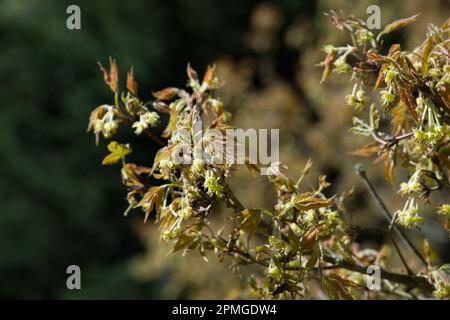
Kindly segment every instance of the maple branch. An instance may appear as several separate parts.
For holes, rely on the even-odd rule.
[[[356,173],[360,176],[373,199],[388,222],[391,224],[392,216],[386,207],[384,203],[374,188],[372,184],[368,178],[365,170],[361,164],[356,164],[355,169]],[[422,264],[426,267],[428,265],[426,261],[411,241],[399,227],[395,224],[396,223],[392,224],[392,228],[399,237],[411,250]]]

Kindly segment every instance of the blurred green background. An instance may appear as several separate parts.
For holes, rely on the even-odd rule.
[[[275,3],[255,1],[217,1],[205,0],[183,1],[100,1],[0,0],[0,95],[2,102],[0,115],[0,298],[207,298],[238,297],[241,283],[235,275],[223,276],[226,266],[189,258],[165,257],[168,248],[160,249],[154,225],[143,226],[141,215],[124,218],[122,214],[126,207],[125,191],[121,186],[118,167],[103,167],[100,162],[106,152],[104,140],[96,148],[93,136],[85,133],[90,110],[101,104],[111,102],[111,95],[95,62],[100,61],[106,66],[109,55],[118,60],[123,82],[129,66],[133,65],[142,99],[151,99],[151,92],[169,85],[182,86],[186,83],[185,69],[188,61],[202,73],[208,63],[218,61],[219,73],[225,80],[224,99],[236,113],[237,124],[265,126],[268,120],[275,127],[287,127],[282,136],[285,151],[283,159],[297,173],[308,157],[317,158],[317,170],[328,174],[332,182],[341,183],[343,189],[358,182],[352,175],[353,160],[346,153],[363,142],[354,143],[346,134],[342,149],[324,146],[327,137],[335,141],[337,132],[345,133],[352,116],[343,106],[345,82],[323,88],[334,94],[327,97],[319,89],[320,69],[312,67],[323,58],[319,48],[328,40],[344,39],[334,31],[322,14],[329,9],[342,9],[364,17],[367,4],[381,4],[383,23],[421,11],[425,16],[418,25],[415,46],[422,39],[428,17],[441,24],[448,9],[446,1],[370,1],[318,1],[282,0]],[[130,140],[142,150],[135,156],[150,165],[156,147],[152,143],[125,133],[122,141]],[[69,291],[66,287],[66,267],[72,264],[80,265],[82,272],[82,291]],[[80,5],[82,30],[66,29],[66,8],[71,4]],[[331,104],[340,111],[342,122],[322,113]],[[361,192],[354,208],[363,212],[369,198]],[[398,33],[398,37],[407,43],[410,34]],[[262,110],[272,116],[255,118]],[[276,110],[275,117],[267,110],[267,106]],[[191,272],[192,265],[198,266],[197,272]],[[244,118],[251,111],[253,118]],[[438,236],[434,242],[441,246]],[[388,187],[385,194],[393,193]]]

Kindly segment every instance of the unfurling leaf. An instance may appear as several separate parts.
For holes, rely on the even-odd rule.
[[[196,71],[191,67],[190,63],[188,63],[187,68],[187,72],[188,76],[191,81],[195,81],[198,80],[198,75]]]
[[[127,163],[122,167],[121,174],[123,184],[132,189],[141,189],[144,185],[140,176],[140,175],[145,174],[149,174],[151,170],[150,168],[142,166],[139,166],[135,164],[131,163]]]
[[[308,160],[302,171],[300,176],[298,180],[297,181],[296,186],[299,186],[300,184],[303,180],[305,176],[309,173],[313,163],[311,159],[308,159]]]
[[[332,205],[334,201],[334,196],[333,198],[325,199],[316,197],[315,195],[309,192],[305,192],[307,193],[302,193],[296,196],[294,200],[294,203],[296,207],[300,210],[305,210],[318,209],[324,207],[328,207]]]
[[[404,102],[416,123],[417,125],[419,122],[419,117],[415,109],[416,108],[415,103],[414,103],[412,94],[409,87],[407,87],[400,91],[401,98],[403,102]]]
[[[394,183],[394,169],[396,165],[396,151],[394,150],[390,150],[386,159],[385,172],[385,177],[388,182],[393,183]]]
[[[326,81],[329,77],[331,73],[334,61],[336,60],[336,53],[334,52],[330,52],[327,56],[325,60],[322,64],[324,67],[324,69],[320,83],[322,83]]]
[[[127,88],[132,94],[136,96],[137,95],[138,87],[136,80],[135,82],[134,74],[134,70],[133,65],[130,70],[127,74]]]
[[[172,109],[170,112],[170,116],[169,121],[167,125],[162,134],[162,137],[165,138],[169,138],[174,130],[176,129],[176,125],[178,120],[179,113],[180,112],[175,109]]]
[[[199,229],[197,225],[191,225],[183,231],[183,233],[178,237],[176,242],[173,247],[172,252],[175,252],[183,249],[188,250],[196,249],[195,248],[199,243],[200,238],[199,235]]]
[[[430,37],[428,37],[426,41],[422,50],[422,59],[421,66],[422,66],[421,70],[423,75],[426,76],[428,71],[428,59],[432,49],[433,45],[432,38]]]
[[[364,146],[350,152],[348,153],[351,155],[358,156],[367,157],[371,156],[379,152],[380,147],[378,142],[371,142],[371,143],[364,145]]]
[[[241,230],[246,232],[248,235],[247,241],[249,242],[251,238],[257,229],[260,223],[261,219],[261,214],[259,209],[245,209],[245,210],[241,212],[241,214],[243,218],[240,227]]]
[[[314,228],[310,230],[302,237],[301,242],[301,248],[304,250],[311,250],[315,245],[317,241],[317,237],[319,233],[319,228]]]
[[[178,88],[170,87],[168,87],[156,92],[152,92],[153,96],[159,100],[170,100],[172,99],[178,94],[179,90]]]
[[[376,104],[372,104],[370,108],[370,126],[373,131],[375,131],[378,129],[380,121],[380,114],[378,110],[375,105]]]
[[[324,277],[322,277],[322,284],[324,288],[327,292],[329,298],[334,300],[338,299],[353,300],[353,296],[351,294],[345,286],[343,282],[344,279],[334,274],[331,274]]]
[[[288,236],[289,242],[294,251],[297,252],[301,250],[302,250],[302,245],[300,240],[298,236],[294,233],[290,227],[288,227]]]
[[[206,67],[208,68],[204,75],[203,82],[207,84],[208,86],[212,84],[216,78],[216,66],[214,65]]]
[[[110,67],[109,72],[104,68],[100,62],[98,62],[99,67],[100,69],[103,73],[105,83],[107,84],[114,93],[117,93],[118,89],[118,75],[119,77],[118,67],[116,62],[114,58],[109,57],[109,61]]]
[[[160,186],[155,186],[157,187],[151,187],[145,194],[137,206],[142,207],[143,211],[145,212],[144,223],[146,222],[150,214],[155,207],[157,211],[159,211],[163,201],[164,193],[164,187]]]
[[[131,148],[129,144],[120,144],[115,141],[113,141],[109,143],[107,147],[110,152],[110,154],[105,157],[102,162],[103,165],[108,165],[113,164],[117,162],[122,159],[123,160],[125,156],[132,152]]]
[[[416,20],[419,15],[419,13],[408,18],[405,18],[397,20],[387,25],[383,31],[378,35],[378,39],[381,35],[385,34],[390,33],[401,28],[406,26],[411,23],[412,23]]]

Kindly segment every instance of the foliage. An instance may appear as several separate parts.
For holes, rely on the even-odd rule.
[[[433,292],[437,298],[446,298],[450,291],[441,270],[432,265],[430,250],[425,250],[427,254],[427,274],[413,273],[406,264],[407,274],[403,274],[382,270],[383,285],[381,292],[369,292],[363,276],[368,266],[381,259],[382,252],[357,249],[345,221],[344,201],[348,195],[328,197],[324,193],[329,184],[324,176],[320,176],[317,188],[307,191],[302,186],[302,180],[311,167],[309,162],[296,183],[279,170],[272,170],[268,178],[276,192],[277,201],[272,210],[245,207],[237,198],[227,182],[236,166],[226,161],[222,166],[196,158],[189,164],[173,162],[173,156],[181,150],[188,150],[195,155],[197,145],[182,139],[176,134],[180,128],[193,133],[195,124],[199,119],[205,132],[212,129],[224,132],[229,126],[230,115],[215,94],[219,84],[214,65],[208,68],[202,80],[191,66],[187,66],[188,90],[169,87],[154,93],[156,101],[152,103],[143,102],[138,98],[133,69],[127,74],[127,92],[120,93],[117,63],[111,59],[109,72],[101,66],[105,81],[114,94],[114,105],[101,105],[92,112],[88,130],[108,138],[114,136],[120,126],[131,126],[137,135],[144,134],[161,146],[151,168],[126,162],[126,155],[131,152],[131,146],[113,141],[107,146],[111,153],[104,159],[104,164],[112,164],[122,159],[122,180],[128,191],[129,210],[141,207],[146,221],[153,212],[159,225],[161,240],[173,242],[173,251],[181,251],[184,255],[196,249],[206,260],[206,251],[212,251],[221,259],[227,256],[232,258],[233,268],[237,270],[244,265],[259,265],[266,277],[257,281],[251,276],[249,285],[263,298],[314,298],[314,285],[318,282],[331,299],[399,296],[408,298],[427,297]],[[394,213],[393,223],[408,227],[416,226],[423,220],[418,214],[418,198],[427,201],[430,192],[448,188],[448,146],[449,142],[448,111],[448,22],[440,28],[431,27],[427,39],[419,49],[412,52],[403,52],[398,45],[393,45],[386,56],[382,54],[382,36],[414,21],[415,17],[400,20],[390,24],[376,37],[355,17],[344,18],[332,12],[330,16],[338,28],[351,31],[353,44],[342,47],[325,46],[324,81],[334,70],[338,73],[351,73],[356,82],[353,92],[346,99],[347,103],[360,111],[370,102],[363,86],[371,85],[377,88],[384,88],[380,93],[381,106],[392,113],[391,134],[381,133],[381,117],[376,105],[372,104],[368,123],[355,117],[354,133],[373,137],[374,142],[356,152],[360,154],[379,154],[379,160],[386,160],[386,177],[392,184],[398,159],[413,172],[409,181],[401,184],[399,192],[408,196],[404,209]],[[228,219],[230,226],[215,230],[211,227],[210,216],[218,203],[224,203],[235,211]],[[161,139],[150,130],[164,113],[171,117]],[[223,142],[205,134],[201,142],[207,149]],[[437,212],[442,215],[448,215],[448,204],[441,204]],[[156,186],[149,176],[162,182]],[[257,167],[248,165],[249,169],[259,171]]]
[[[404,209],[396,212],[396,223],[408,228],[418,227],[424,219],[418,215],[418,199],[429,202],[430,193],[449,188],[448,170],[450,166],[448,155],[450,151],[450,122],[449,83],[450,77],[449,42],[450,23],[448,19],[441,27],[430,25],[426,38],[419,47],[411,51],[402,51],[399,44],[393,44],[389,49],[387,55],[383,55],[383,36],[415,21],[417,16],[399,20],[390,24],[375,37],[372,32],[366,29],[363,22],[352,16],[345,18],[333,12],[329,16],[339,29],[348,31],[351,35],[352,45],[341,47],[326,46],[327,57],[323,63],[324,67],[323,80],[327,79],[332,70],[338,73],[352,73],[352,79],[355,83],[353,92],[345,98],[348,105],[359,110],[370,104],[364,88],[369,85],[379,92],[378,102],[371,103],[368,123],[356,117],[351,132],[372,137],[373,141],[355,152],[366,155],[378,155],[377,161],[385,161],[385,175],[388,182],[394,183],[394,171],[398,164],[410,172],[409,180],[400,184],[399,193],[407,198]],[[380,107],[389,116],[384,122],[384,128],[380,126]],[[445,202],[440,208],[448,206]],[[444,210],[438,210],[442,215]]]

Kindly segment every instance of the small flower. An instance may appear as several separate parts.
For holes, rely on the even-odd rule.
[[[450,204],[444,203],[446,204],[443,204],[437,208],[437,213],[441,215],[450,215]]]
[[[350,72],[351,70],[351,66],[347,63],[346,63],[344,55],[334,62],[335,69],[334,70],[336,73],[341,74],[345,74]]]
[[[118,127],[118,125],[116,121],[109,121],[105,123],[104,124],[103,135],[104,133],[105,138],[108,138],[112,136],[115,132]]]
[[[412,130],[414,131],[414,139],[419,143],[423,141],[425,137],[425,132],[421,129],[416,129]]]
[[[104,105],[100,107],[106,110],[102,118],[98,118],[93,120],[93,125],[94,133],[97,135],[101,133],[105,138],[109,138],[115,133],[117,128],[118,128],[118,124],[117,120],[114,119],[114,106]]]
[[[331,211],[326,214],[327,221],[328,223],[332,223],[336,222],[339,216],[337,211]]]
[[[147,112],[140,116],[140,117],[139,121],[135,122],[131,127],[135,128],[135,132],[138,136],[139,135],[146,129],[150,126],[152,127],[157,125],[157,124],[159,120],[159,115],[155,112]]]
[[[403,182],[400,186],[399,193],[402,195],[410,195],[418,193],[422,190],[422,186],[420,182],[419,183],[420,175],[421,170],[417,170],[411,177],[407,183]]]
[[[139,135],[148,127],[148,124],[146,122],[142,121],[139,121],[134,123],[133,123],[132,127],[135,128],[135,132],[138,136]]]
[[[373,33],[369,31],[366,29],[361,28],[356,31],[356,42],[360,45],[362,46],[363,45],[367,42],[373,39]]]
[[[203,186],[207,189],[207,193],[211,196],[215,195],[219,198],[221,198],[222,197],[223,187],[220,183],[220,178],[215,176],[213,171],[211,170],[207,170],[205,176],[205,180]]]
[[[192,163],[191,169],[193,173],[198,174],[202,171],[204,167],[204,163],[202,159],[195,158]]]
[[[426,101],[426,99],[421,96],[419,96],[416,100],[417,105],[420,106],[425,105]]]
[[[309,225],[310,225],[314,222],[315,216],[315,211],[313,210],[309,210],[305,212],[303,216],[303,220]]]
[[[395,70],[391,68],[387,70],[385,74],[385,81],[387,84],[391,84],[392,82],[398,74],[399,73]]]
[[[158,113],[154,112],[146,112],[146,113],[140,116],[140,119],[146,122],[148,125],[153,127],[157,125],[159,121],[160,117],[159,117]]]
[[[398,210],[395,212],[396,218],[396,222],[401,225],[407,228],[417,227],[421,224],[423,223],[423,218],[418,215],[418,206],[415,202],[413,198],[409,198],[405,204],[404,208],[402,210]]]
[[[421,143],[429,147],[433,147],[445,138],[450,132],[450,127],[445,124],[443,125],[437,124],[433,124],[428,127],[426,131],[418,129],[414,132],[414,136],[417,143]]]
[[[383,90],[379,93],[381,93],[381,97],[383,105],[388,105],[393,102],[394,102],[395,98],[395,95],[389,90]]]
[[[428,74],[432,77],[436,77],[437,78],[442,76],[442,74],[441,70],[435,68],[431,68],[428,70]]]
[[[450,295],[450,286],[446,285],[448,286],[443,285],[445,286],[441,286],[434,291],[433,292],[433,296],[438,299],[445,299],[449,297]]]
[[[368,98],[365,94],[364,90],[360,89],[355,93],[357,94],[347,95],[346,98],[346,104],[358,110],[362,109],[368,102]]]
[[[182,209],[178,212],[179,216],[184,220],[185,220],[189,219],[192,216],[193,212],[192,208],[189,204],[185,204]]]

